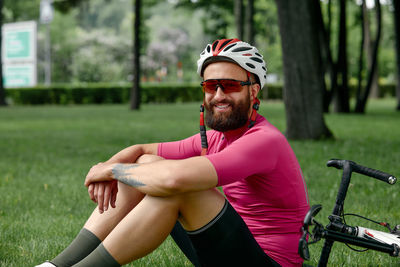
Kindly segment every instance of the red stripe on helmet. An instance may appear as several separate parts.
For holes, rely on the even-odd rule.
[[[236,38],[234,39],[223,39],[217,40],[212,44],[212,48],[213,56],[217,56],[225,47],[233,43],[241,41],[240,40]]]

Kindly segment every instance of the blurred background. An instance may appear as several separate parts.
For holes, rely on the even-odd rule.
[[[268,71],[269,98],[282,98],[284,76],[281,37],[285,32],[293,35],[293,40],[301,37],[301,33],[288,30],[296,21],[290,19],[289,10],[294,9],[295,16],[306,19],[298,27],[312,30],[311,37],[320,44],[311,53],[318,56],[325,84],[320,86],[325,95],[324,110],[329,110],[330,102],[335,101],[335,92],[346,91],[344,98],[354,97],[358,99],[387,96],[395,97],[398,72],[396,41],[396,13],[396,1],[353,0],[349,1],[312,0],[294,4],[289,1],[255,0],[210,0],[152,0],[148,1],[134,0],[2,0],[3,46],[3,65],[10,60],[6,52],[24,44],[21,40],[17,43],[8,42],[7,38],[16,38],[16,34],[11,34],[3,29],[16,23],[27,22],[34,24],[33,48],[34,74],[23,73],[20,69],[7,69],[3,66],[4,84],[6,88],[32,87],[69,88],[74,85],[86,83],[85,88],[92,87],[98,88],[121,87],[128,92],[112,100],[106,97],[97,101],[125,102],[131,97],[131,109],[139,108],[141,102],[155,100],[150,96],[138,93],[148,83],[175,84],[167,86],[173,90],[181,83],[197,84],[200,79],[196,73],[198,55],[207,44],[218,38],[238,38],[257,46],[266,59]],[[43,91],[39,99],[26,99],[14,90],[9,90],[6,98],[4,89],[0,89],[0,103],[58,103],[93,102],[91,99],[73,99],[67,96],[50,96]],[[350,112],[348,105],[338,103],[335,110],[341,112]],[[303,53],[302,49],[292,45],[297,54]],[[186,97],[172,96],[171,102]],[[362,104],[357,110],[363,112]],[[47,93],[56,94],[49,89]],[[292,60],[301,64],[296,58]],[[278,10],[280,4],[282,12]],[[364,86],[367,92],[363,93]]]

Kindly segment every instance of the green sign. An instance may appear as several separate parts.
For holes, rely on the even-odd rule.
[[[11,87],[27,87],[32,86],[36,84],[36,78],[35,80],[34,70],[33,66],[29,65],[21,65],[19,66],[4,66],[3,71],[3,79],[4,85],[6,88]]]
[[[35,21],[27,21],[25,22],[8,23],[2,25],[2,33],[3,43],[2,48],[3,84],[6,88],[19,87],[31,87],[36,85],[37,81],[37,38],[37,27]]]
[[[30,34],[32,34],[32,31],[16,31],[14,32],[7,32],[5,37],[4,35],[5,41],[5,55],[6,59],[27,59],[31,58],[31,38]]]

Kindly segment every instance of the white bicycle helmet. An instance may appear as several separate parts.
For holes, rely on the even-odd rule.
[[[197,60],[198,67],[197,72],[202,78],[205,67],[209,64],[213,62],[222,61],[226,61],[236,63],[244,69],[253,74],[257,77],[260,84],[261,90],[266,82],[266,73],[267,71],[263,57],[258,51],[256,47],[252,46],[249,44],[238,39],[222,39],[220,40],[216,40],[213,44],[208,44],[204,50],[200,55],[198,62]]]

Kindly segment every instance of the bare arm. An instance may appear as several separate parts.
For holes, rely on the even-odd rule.
[[[205,190],[216,186],[218,181],[216,172],[210,161],[204,157],[195,157],[182,160],[164,160],[143,164],[120,164],[122,163],[110,164],[106,163],[102,170],[102,175],[87,176],[85,183],[86,187],[93,182],[118,180],[126,184],[133,186],[143,193],[156,196],[166,196],[173,195],[185,192]]]
[[[108,160],[107,159],[106,163],[133,163],[141,156],[145,154],[148,154],[157,155],[158,151],[158,143],[153,143],[151,144],[140,144],[131,146],[124,149],[117,153]]]
[[[134,145],[126,148],[117,153],[104,163],[100,163],[93,166],[90,170],[88,174],[92,176],[100,175],[104,172],[103,168],[109,164],[114,163],[131,163],[135,162],[138,158],[144,154],[151,154],[156,155],[158,151],[158,144],[144,144]],[[110,203],[113,208],[115,205],[118,189],[116,182],[116,180],[109,182],[94,182],[88,185],[88,192],[91,199],[98,204],[98,206],[100,213],[108,209],[108,206]]]

